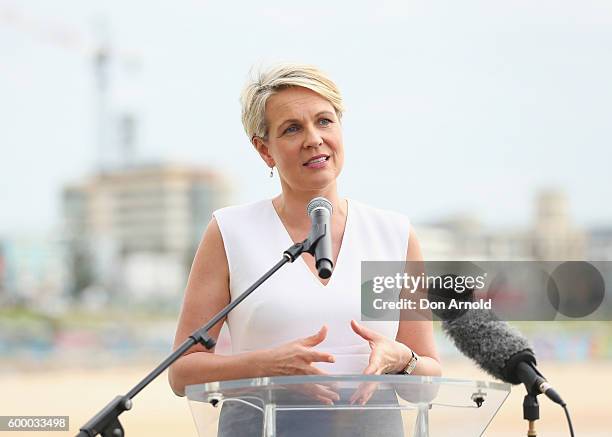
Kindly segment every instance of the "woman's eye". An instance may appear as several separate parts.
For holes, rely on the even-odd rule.
[[[286,129],[285,129],[284,133],[294,133],[298,131],[299,127],[296,125],[291,125]]]
[[[333,122],[329,119],[325,118],[322,119],[320,119],[319,122],[322,126],[327,126]]]

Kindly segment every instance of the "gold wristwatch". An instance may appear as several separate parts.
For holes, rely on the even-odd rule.
[[[401,374],[411,374],[414,370],[416,367],[419,356],[412,350],[411,351],[412,355],[407,365],[400,373]]]

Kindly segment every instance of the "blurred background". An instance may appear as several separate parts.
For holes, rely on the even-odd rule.
[[[343,120],[346,164],[339,182],[340,194],[379,207],[400,211],[412,219],[427,259],[524,260],[612,260],[612,181],[609,173],[612,99],[612,4],[605,1],[408,1],[212,2],[201,0],[162,2],[0,0],[0,384],[3,388],[0,414],[71,416],[71,434],[116,394],[124,393],[170,352],[183,291],[197,245],[213,209],[275,196],[281,188],[247,140],[240,121],[239,93],[252,68],[278,61],[311,62],[329,73],[342,90],[348,108]],[[517,323],[533,343],[542,369],[567,400],[581,435],[603,435],[610,423],[600,393],[584,398],[583,389],[612,383],[612,324],[608,322]],[[175,398],[163,376],[139,397],[125,421],[128,435],[196,434],[185,399]],[[521,387],[516,388],[491,426],[490,436],[523,432]],[[436,335],[446,376],[490,379],[461,357],[436,326]],[[543,405],[541,427],[551,435],[567,435],[562,411]],[[227,352],[231,341],[225,332],[219,347]]]

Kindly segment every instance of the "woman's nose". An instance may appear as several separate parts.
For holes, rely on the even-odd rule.
[[[316,128],[311,126],[311,127],[305,129],[304,147],[308,148],[309,147],[317,147],[319,146],[324,142],[320,134]]]

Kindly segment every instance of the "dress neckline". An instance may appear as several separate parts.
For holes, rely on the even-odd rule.
[[[346,250],[347,236],[350,229],[351,215],[351,208],[352,210],[351,201],[346,197],[347,209],[347,213],[344,230],[337,258],[333,270],[332,274],[327,283],[328,284],[323,284],[319,278],[309,268],[302,256],[298,257],[301,259],[294,261],[300,263],[307,274],[313,280],[322,288],[329,288],[337,275],[338,268],[342,266],[342,260],[344,251]],[[273,204],[272,199],[269,199],[268,203],[271,209],[274,218],[282,234],[284,234],[284,239],[288,241],[290,246],[291,245],[295,244],[280,217]]]

